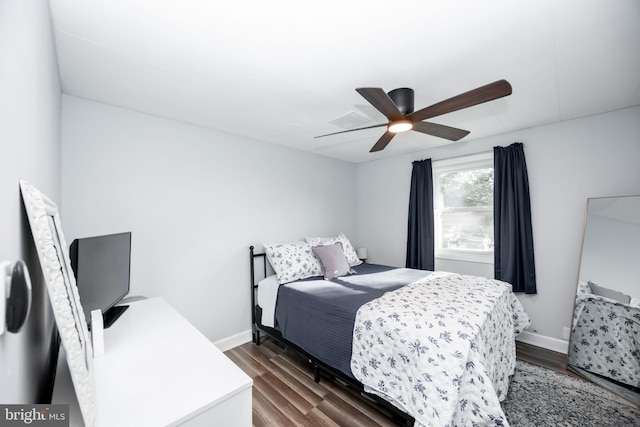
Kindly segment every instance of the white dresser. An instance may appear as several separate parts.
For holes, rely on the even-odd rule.
[[[180,314],[162,299],[153,298],[129,303],[130,307],[112,326],[104,331],[104,354],[94,359],[94,367],[98,412],[98,427],[147,426],[252,426],[252,380]],[[83,426],[82,419],[62,348],[52,403],[70,403],[70,426]]]

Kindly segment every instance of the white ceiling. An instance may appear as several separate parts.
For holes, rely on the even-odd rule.
[[[640,105],[640,0],[462,0],[368,1],[328,0],[313,3],[296,0],[240,0],[230,1],[194,0],[50,0],[63,90],[67,94],[254,138],[357,163],[453,143],[417,132],[398,134],[383,152],[369,153],[371,147],[384,132],[384,127],[317,139],[313,136],[344,130],[329,122],[352,111],[369,120],[366,125],[386,122],[355,90],[359,87],[380,87],[387,91],[400,87],[414,88],[416,110],[491,82],[506,78],[514,88],[511,96],[431,119],[431,121],[472,131],[463,141],[565,120]]]
[[[640,224],[640,196],[630,196],[628,197],[609,197],[589,199],[588,210],[588,216],[594,215],[613,220],[635,224]]]

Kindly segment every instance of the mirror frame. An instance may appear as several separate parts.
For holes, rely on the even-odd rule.
[[[72,271],[67,245],[65,240],[57,207],[50,199],[25,180],[20,180],[20,188],[30,226],[57,326],[65,352],[72,380],[85,425],[91,427],[95,425],[97,413],[96,393],[93,369],[93,351],[86,321],[79,297],[74,275]]]

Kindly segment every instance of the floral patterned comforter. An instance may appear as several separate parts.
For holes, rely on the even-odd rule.
[[[507,395],[510,376],[515,370],[515,336],[527,327],[530,321],[508,283],[479,277],[440,272],[436,272],[425,278],[385,295],[362,306],[358,311],[355,322],[351,368],[355,378],[365,385],[366,390],[381,396],[415,418],[418,426],[509,425],[499,404]]]
[[[640,308],[621,303],[605,297],[579,291],[576,299],[574,323],[572,328],[571,345],[568,357],[568,364],[634,387],[640,387]]]

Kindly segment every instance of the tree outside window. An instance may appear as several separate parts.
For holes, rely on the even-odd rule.
[[[435,247],[436,257],[489,262],[493,261],[494,236],[493,229],[493,193],[494,179],[492,158],[479,159],[475,157],[470,160],[458,159],[454,162],[448,162],[442,165],[434,164],[434,189],[435,229],[436,238]]]

